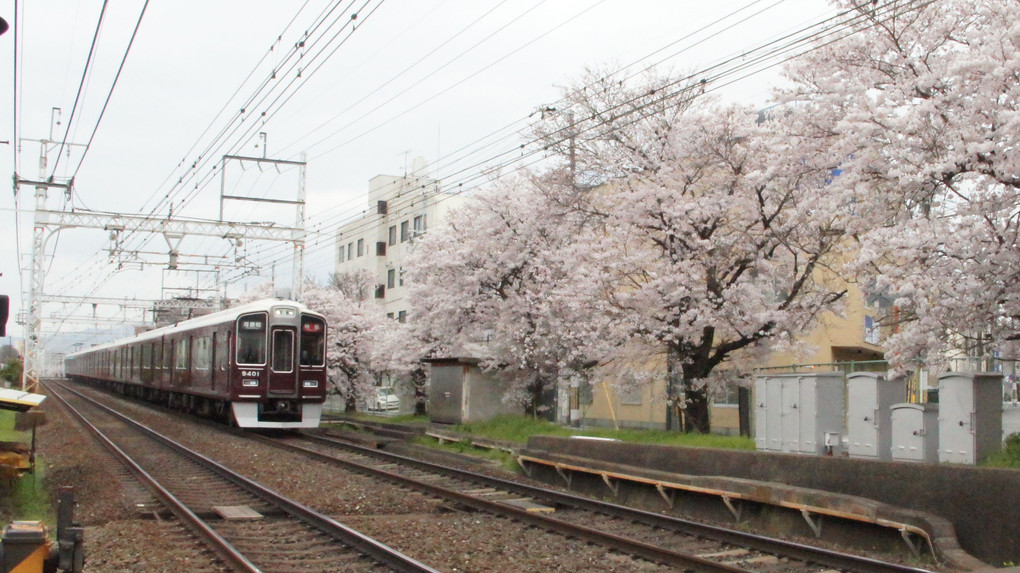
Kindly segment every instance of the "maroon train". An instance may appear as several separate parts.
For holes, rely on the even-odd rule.
[[[309,428],[318,426],[326,391],[326,322],[323,316],[296,302],[279,300],[262,300],[146,332],[134,337],[96,346],[70,355],[65,359],[65,372],[70,379],[100,384],[120,393],[207,415],[222,417],[242,428]]]

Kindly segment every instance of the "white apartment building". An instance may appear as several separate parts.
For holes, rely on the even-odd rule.
[[[416,239],[441,220],[450,209],[463,201],[459,195],[440,192],[440,181],[428,177],[428,164],[423,158],[418,157],[413,160],[413,170],[405,176],[377,175],[369,181],[368,208],[362,216],[346,224],[337,231],[335,259],[335,272],[340,275],[366,268],[375,278],[375,300],[384,306],[387,316],[404,322],[410,308],[403,273],[403,263],[413,247]]]

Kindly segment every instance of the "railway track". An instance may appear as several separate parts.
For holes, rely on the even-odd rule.
[[[294,450],[448,500],[461,506],[530,522],[534,525],[682,569],[697,571],[817,572],[821,571],[926,573],[927,570],[699,523],[600,501],[411,458],[326,437],[306,433],[298,436],[273,438],[255,437]]]
[[[384,482],[396,484],[385,497],[411,497],[400,490],[414,490],[460,515],[464,512],[483,512],[586,543],[683,571],[756,571],[761,573],[806,571],[833,573],[837,571],[896,571],[920,573],[925,570],[820,549],[714,527],[597,501],[565,493],[394,455],[387,452],[314,436],[290,434],[272,439],[241,431],[235,433],[240,439],[265,441],[277,448],[285,448],[292,453],[281,454],[300,466],[299,457],[314,458],[331,465],[341,465],[349,470],[379,481],[379,493],[385,490]],[[259,450],[262,446],[245,446],[242,440],[233,447],[273,458],[274,454]],[[491,539],[505,535],[501,526],[495,524]],[[209,424],[210,432],[229,432],[225,427]],[[341,482],[351,479],[338,471],[333,475]],[[640,570],[654,570],[654,565],[650,567],[638,565]],[[294,482],[295,487],[317,487]]]
[[[108,448],[153,494],[175,516],[206,543],[212,553],[207,562],[189,565],[192,570],[213,570],[281,572],[312,571],[316,572],[388,570],[406,572],[436,572],[432,568],[302,505],[289,500],[89,398],[65,386],[50,384],[49,393],[60,402]]]

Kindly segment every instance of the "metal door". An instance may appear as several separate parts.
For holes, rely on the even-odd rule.
[[[271,332],[271,349],[269,379],[268,389],[270,394],[280,397],[297,397],[297,372],[295,366],[295,329],[287,327],[274,327]]]
[[[916,404],[898,404],[892,407],[891,420],[893,429],[892,460],[899,461],[922,462],[926,461],[925,441],[927,430],[924,424],[924,407]]]
[[[773,446],[769,439],[773,437],[770,433],[771,428],[769,417],[772,410],[767,406],[769,405],[767,393],[769,387],[768,378],[758,377],[755,381],[754,395],[755,401],[755,441],[757,449],[763,451],[772,450]]]
[[[781,451],[786,452],[796,453],[801,451],[801,413],[799,409],[801,405],[801,378],[786,378],[781,380],[782,428],[782,446]]]
[[[782,396],[784,382],[782,378],[766,379],[766,437],[768,441],[768,451],[784,451],[784,413]]]

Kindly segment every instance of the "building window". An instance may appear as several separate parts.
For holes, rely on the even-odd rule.
[[[389,227],[388,232],[388,244],[392,246],[396,244],[397,238],[397,229],[396,225],[394,225]]]
[[[391,289],[395,287],[396,277],[396,271],[393,269],[389,269],[387,272],[387,287]]]
[[[377,214],[382,215],[387,215],[387,203],[384,199],[377,202]]]
[[[418,236],[424,233],[427,229],[426,222],[426,215],[422,214],[413,218],[413,225],[414,235]]]
[[[364,239],[358,239],[357,242],[357,256],[360,257],[364,255]]]
[[[341,245],[339,249],[338,258],[338,262],[342,264],[345,260],[345,249],[343,245]]]
[[[403,323],[407,322],[406,321],[406,311],[399,311],[397,317],[398,322]]]
[[[399,286],[404,286],[404,281],[403,270],[402,265],[399,269],[398,278],[398,282]]]
[[[642,397],[643,391],[641,387],[625,387],[617,390],[617,394],[621,405],[642,405]]]
[[[347,260],[351,260],[354,258],[353,255],[353,242],[347,244]]]
[[[730,381],[725,381],[721,384],[712,386],[709,394],[712,404],[718,406],[735,406],[739,405],[739,395],[741,386],[739,381],[732,380]]]
[[[394,313],[390,312],[391,313],[387,313],[386,316],[389,319],[393,319],[394,317]]]
[[[375,299],[385,299],[385,285],[380,284],[376,286],[375,293]]]
[[[400,238],[401,242],[407,242],[410,238],[409,225],[409,221],[403,221],[400,225]]]
[[[376,244],[376,256],[386,256],[386,246],[387,248],[386,242],[378,241]]]

